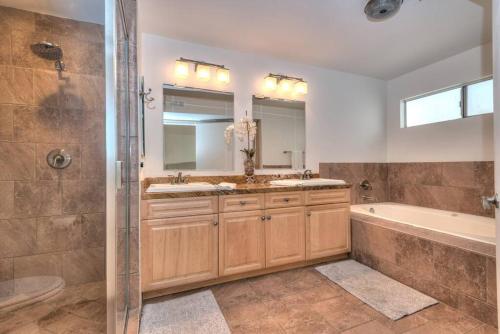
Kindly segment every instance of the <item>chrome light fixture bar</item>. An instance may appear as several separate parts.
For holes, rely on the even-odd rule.
[[[194,64],[196,76],[198,80],[203,81],[209,81],[211,78],[211,69],[214,68],[216,69],[216,77],[217,81],[224,83],[229,83],[230,79],[229,73],[229,69],[222,65],[186,58],[181,57],[176,61],[175,72],[176,76],[182,78],[187,78],[189,75],[189,64]]]
[[[302,78],[289,76],[288,75],[278,74],[269,73],[267,77],[264,80],[264,88],[267,90],[273,91],[277,89],[284,94],[291,92],[297,95],[304,95],[308,93],[308,85],[306,81]]]

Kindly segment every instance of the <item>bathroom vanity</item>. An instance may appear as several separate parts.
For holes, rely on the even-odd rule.
[[[142,193],[141,234],[141,260],[142,288],[145,297],[171,293],[228,281],[345,257],[350,250],[350,185],[339,185],[300,187],[272,186],[264,184],[239,184],[234,190],[168,193]]]

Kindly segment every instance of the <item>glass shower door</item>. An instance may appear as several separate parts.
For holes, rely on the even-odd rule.
[[[130,98],[131,87],[129,87],[130,77],[129,53],[130,49],[129,36],[129,26],[126,13],[128,2],[135,4],[133,0],[106,0],[106,61],[107,75],[106,79],[107,91],[106,125],[107,189],[107,257],[108,319],[108,333],[123,333],[127,330],[130,296],[130,209],[131,187],[131,123],[130,113],[131,109]]]

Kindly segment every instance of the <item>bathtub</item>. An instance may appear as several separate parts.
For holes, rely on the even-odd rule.
[[[377,203],[375,204],[367,204],[351,205],[351,213],[358,214],[366,215],[394,222],[434,231],[485,243],[495,245],[495,219],[479,216],[427,208],[395,203]]]

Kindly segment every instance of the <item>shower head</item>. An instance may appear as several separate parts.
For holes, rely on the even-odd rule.
[[[44,59],[55,61],[55,68],[59,71],[63,71],[65,67],[64,63],[62,62],[63,54],[62,48],[58,45],[50,42],[42,41],[43,42],[36,43],[31,45],[31,49],[35,54]]]
[[[399,10],[404,0],[369,0],[365,7],[364,11],[368,18],[374,20],[379,21],[384,20],[396,14]]]

